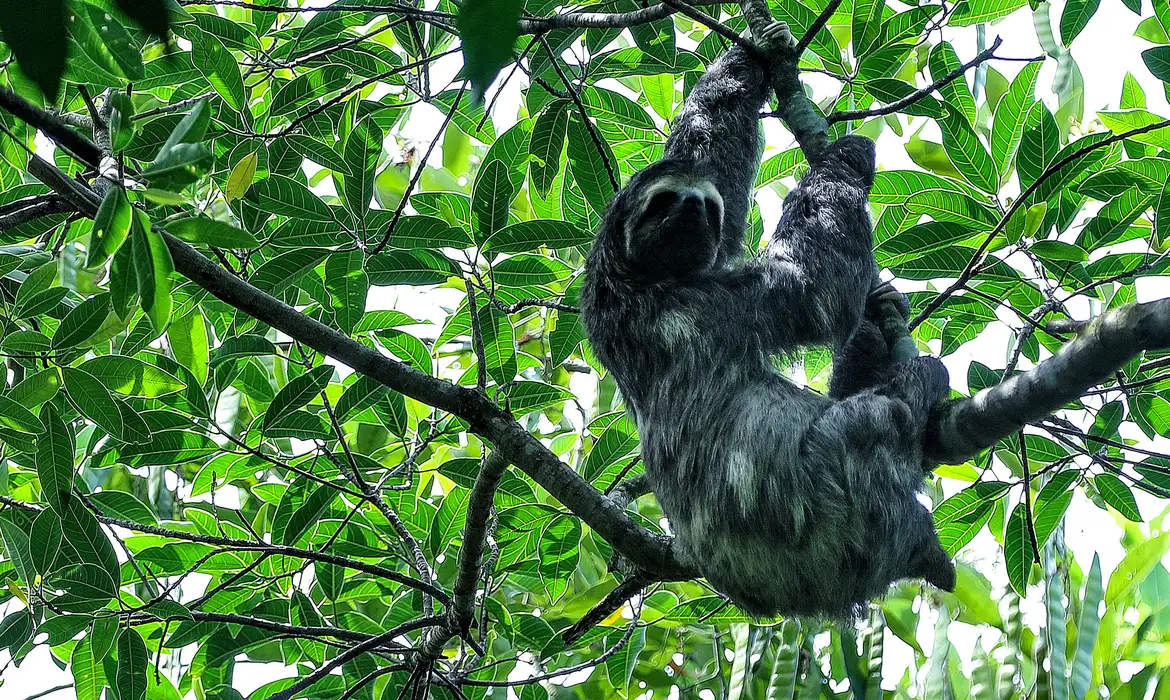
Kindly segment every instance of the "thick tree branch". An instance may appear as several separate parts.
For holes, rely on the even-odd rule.
[[[0,107],[43,133],[55,143],[69,151],[81,160],[96,167],[100,160],[100,150],[83,136],[74,131],[60,118],[31,103],[7,87],[0,86]]]
[[[925,457],[935,463],[960,463],[1030,423],[1043,418],[1080,397],[1087,389],[1108,379],[1123,365],[1142,351],[1170,348],[1170,299],[1147,303],[1130,305],[1107,312],[1088,325],[1081,333],[1054,356],[1028,372],[1016,375],[967,399],[945,404],[932,421],[925,446]]]

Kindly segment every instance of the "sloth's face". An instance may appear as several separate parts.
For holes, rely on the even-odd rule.
[[[628,204],[623,221],[624,243],[629,264],[642,275],[654,281],[686,278],[710,269],[715,264],[720,246],[724,202],[713,184],[703,179],[666,175],[638,190],[639,195]]]

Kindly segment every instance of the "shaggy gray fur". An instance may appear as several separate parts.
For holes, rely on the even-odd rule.
[[[759,157],[758,113],[769,87],[762,67],[734,46],[698,82],[675,122],[663,159],[637,174],[610,204],[587,264],[581,307],[589,338],[600,361],[614,376],[637,423],[647,472],[676,537],[681,556],[699,568],[713,585],[747,613],[850,617],[899,578],[924,578],[940,588],[953,589],[954,569],[937,539],[929,511],[915,499],[923,483],[922,435],[929,413],[948,391],[948,376],[940,361],[929,356],[894,365],[875,320],[880,308],[869,295],[877,282],[866,202],[874,173],[874,146],[868,138],[840,138],[787,197],[779,226],[762,257],[742,261],[743,232]],[[834,379],[829,398],[799,388],[774,369],[772,357],[822,343],[835,347]]]

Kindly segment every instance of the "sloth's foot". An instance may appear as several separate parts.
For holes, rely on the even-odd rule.
[[[791,50],[798,42],[791,32],[787,22],[776,20],[760,32],[757,42],[761,49],[768,51],[779,49]]]

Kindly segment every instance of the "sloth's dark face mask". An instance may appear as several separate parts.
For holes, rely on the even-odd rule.
[[[628,191],[631,196],[618,205],[627,265],[640,276],[652,282],[687,278],[711,269],[716,263],[719,252],[723,218],[723,202],[714,184],[691,171],[661,167],[660,172],[645,173]]]

